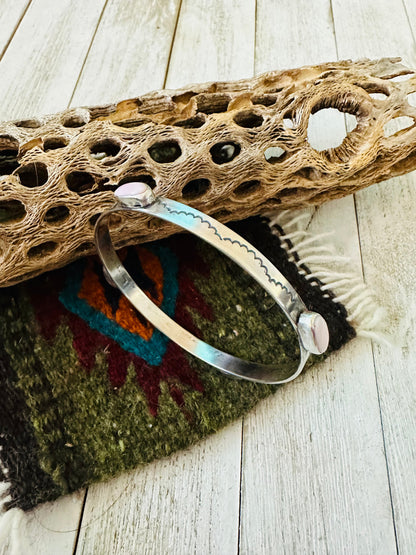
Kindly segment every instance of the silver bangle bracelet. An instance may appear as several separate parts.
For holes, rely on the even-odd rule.
[[[323,317],[318,313],[309,311],[293,287],[274,265],[253,246],[227,227],[202,212],[183,204],[164,197],[156,197],[150,187],[143,183],[134,182],[122,185],[114,192],[117,199],[115,206],[101,215],[95,226],[95,241],[98,253],[104,266],[104,272],[108,281],[119,289],[137,310],[155,327],[188,352],[230,376],[263,383],[276,384],[288,382],[296,378],[301,372],[310,354],[322,354],[328,348],[329,336],[328,327]],[[113,246],[108,225],[111,214],[121,211],[144,213],[175,224],[201,238],[236,262],[239,266],[253,277],[277,303],[283,311],[298,335],[300,354],[299,362],[271,365],[261,364],[244,360],[221,351],[199,339],[179,325],[154,304],[132,279],[120,260]]]

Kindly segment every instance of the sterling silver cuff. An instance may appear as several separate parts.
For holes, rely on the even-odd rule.
[[[150,187],[143,183],[134,182],[122,185],[114,192],[118,202],[114,207],[101,215],[95,225],[95,241],[98,253],[104,266],[104,272],[109,282],[120,290],[138,311],[154,326],[185,350],[228,375],[262,383],[277,384],[288,382],[296,378],[301,372],[310,354],[322,354],[328,348],[329,336],[328,327],[323,317],[318,313],[309,311],[293,287],[277,268],[254,247],[240,236],[219,222],[205,214],[191,207],[164,197],[156,197]],[[244,360],[221,351],[199,339],[179,325],[156,306],[138,286],[124,267],[113,247],[108,225],[110,215],[121,211],[144,213],[171,222],[201,238],[230,258],[253,277],[269,294],[281,308],[298,335],[300,354],[299,362],[267,365]]]

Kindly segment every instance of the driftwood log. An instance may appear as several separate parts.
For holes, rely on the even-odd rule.
[[[94,224],[99,214],[114,203],[113,189],[121,183],[137,180],[148,182],[159,193],[190,204],[223,221],[240,219],[274,209],[305,206],[344,196],[383,179],[416,169],[416,108],[409,103],[408,96],[416,91],[416,76],[397,59],[345,61],[263,74],[252,79],[194,85],[173,91],[159,91],[115,104],[98,107],[70,109],[57,114],[28,120],[0,123],[0,286],[8,286],[66,264],[79,257],[95,252],[93,241]],[[338,147],[317,151],[308,142],[308,124],[311,114],[327,107],[356,116],[357,124]],[[118,246],[157,239],[175,232],[177,228],[144,217],[140,220],[128,217],[112,221],[114,243]],[[408,118],[408,127],[388,136],[385,127],[391,120]],[[394,79],[406,75],[407,79]]]

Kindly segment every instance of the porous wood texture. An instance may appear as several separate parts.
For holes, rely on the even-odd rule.
[[[49,116],[0,124],[0,286],[7,286],[64,265],[81,256],[95,252],[93,241],[94,224],[100,213],[114,204],[113,191],[120,183],[137,180],[148,182],[157,193],[188,203],[223,221],[240,219],[273,209],[305,206],[344,196],[383,179],[408,172],[416,167],[416,108],[409,103],[408,96],[416,91],[416,76],[397,59],[385,58],[380,60],[344,61],[263,74],[252,79],[192,85],[174,91],[163,90],[107,106],[71,109]],[[310,116],[327,107],[356,116],[357,124],[338,147],[317,151],[308,142],[308,127]],[[112,223],[113,239],[117,247],[157,239],[177,231],[177,227],[144,217],[116,217]],[[390,134],[390,120],[407,117],[405,128]]]

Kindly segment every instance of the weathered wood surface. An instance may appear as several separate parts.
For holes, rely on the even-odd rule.
[[[371,347],[368,342],[360,340],[349,345],[323,364],[306,373],[291,387],[284,387],[246,418],[244,430],[241,517],[241,553],[269,554],[274,553],[394,553],[395,546],[390,502]],[[277,3],[263,0],[258,5],[257,18],[258,29],[256,71],[265,71],[274,64],[274,53],[279,49],[279,64],[284,67],[296,63],[301,65],[311,59],[317,63],[328,57],[336,59],[337,53],[329,2],[324,0],[314,3],[314,27],[308,27],[307,19],[299,21],[298,14],[308,14],[308,1]],[[328,240],[335,245],[334,254],[349,256],[351,270],[361,274],[359,242],[353,195],[324,205],[315,211],[307,224],[310,231],[316,233],[335,232]],[[328,113],[316,123],[314,134],[323,143],[345,134],[345,122]],[[309,48],[294,47],[300,35]]]
[[[361,338],[257,407],[245,420],[234,425],[192,449],[102,485],[90,487],[82,513],[82,493],[36,509],[25,526],[28,553],[73,553],[79,524],[76,553],[220,553],[265,554],[284,553],[413,554],[415,545],[416,467],[415,385],[416,355],[414,210],[416,205],[415,176],[411,174],[375,186],[310,212],[309,228],[318,233],[333,229],[337,253],[349,255],[352,269],[362,272],[389,310],[387,323],[392,331],[394,347],[379,346]],[[176,87],[189,82],[245,77],[264,71],[338,59],[404,55],[407,62],[416,67],[415,50],[416,11],[412,2],[369,0],[319,0],[312,6],[306,0],[274,2],[270,0],[248,1],[106,2],[91,1],[76,10],[75,2],[32,0],[0,63],[1,116],[18,118],[65,108],[78,81],[72,100],[76,105],[112,101],[121,94],[132,95],[163,86]],[[318,141],[335,140],[345,133],[342,122],[332,120],[328,113],[326,122],[317,122],[314,134]],[[14,15],[0,39],[6,46],[20,16]],[[119,63],[122,51],[127,49],[127,64]],[[10,3],[0,0],[0,15]],[[143,32],[134,34],[141,23]]]
[[[402,554],[414,552],[416,541],[415,513],[416,501],[416,394],[415,380],[416,364],[416,308],[415,263],[416,257],[415,232],[416,181],[414,173],[385,182],[356,195],[357,220],[360,232],[360,243],[364,272],[368,283],[377,283],[380,298],[384,300],[388,313],[387,324],[391,332],[392,346],[373,345],[374,364],[380,407],[380,411],[398,551]],[[382,10],[378,1],[364,2],[355,0],[347,6],[339,0],[334,1],[334,15],[339,56],[355,56],[364,49],[371,56],[377,51],[380,56],[389,51],[402,52],[410,63],[416,63],[415,44],[416,14],[414,2],[405,1],[407,12],[399,0],[390,1],[388,11]],[[373,25],[365,25],[371,19]]]
[[[0,59],[1,59],[21,21],[30,2],[30,0],[4,0],[2,3],[2,10],[0,13]]]

